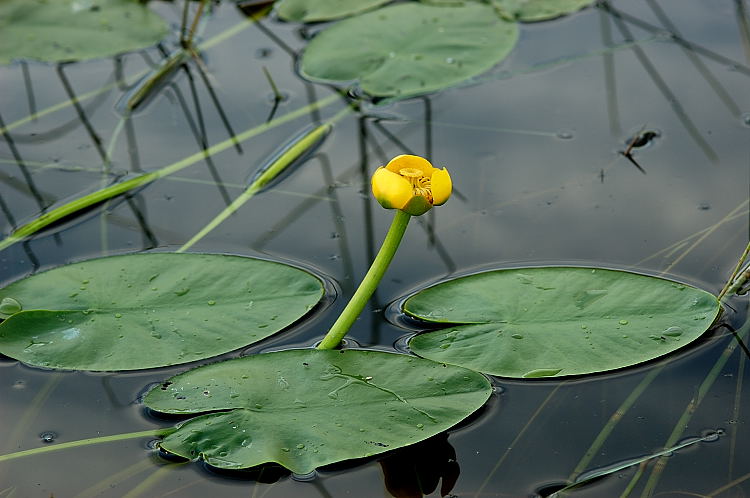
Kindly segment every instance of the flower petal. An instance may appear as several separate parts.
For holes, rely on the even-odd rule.
[[[384,167],[379,167],[372,176],[372,187],[373,195],[383,207],[390,209],[401,209],[413,196],[411,185],[406,179]]]
[[[442,169],[436,169],[431,178],[431,183],[433,199],[433,205],[441,205],[445,203],[450,196],[452,191],[452,183],[448,170],[444,168]]]
[[[398,174],[401,169],[408,168],[413,168],[421,170],[425,176],[429,178],[433,173],[435,169],[430,162],[420,156],[410,155],[400,155],[393,158],[385,167],[390,171]]]

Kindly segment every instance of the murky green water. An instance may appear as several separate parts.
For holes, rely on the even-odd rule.
[[[369,175],[397,153],[417,153],[450,170],[456,191],[450,202],[413,223],[377,294],[349,336],[362,346],[393,350],[409,332],[385,319],[388,305],[427,283],[483,269],[561,263],[595,265],[666,275],[717,293],[748,240],[748,185],[750,181],[750,8],[744,0],[681,0],[657,1],[614,1],[559,20],[522,26],[521,39],[509,59],[474,85],[390,105],[370,106],[341,120],[315,156],[275,188],[256,197],[192,250],[253,255],[298,262],[332,278],[340,294],[333,304],[305,324],[231,356],[315,343],[323,336],[364,273],[392,218],[369,196]],[[602,467],[662,450],[677,423],[685,427],[680,440],[721,429],[719,441],[698,443],[671,456],[655,491],[661,496],[744,496],[750,492],[746,349],[737,345],[728,327],[741,328],[747,317],[747,298],[735,298],[722,326],[667,359],[617,373],[563,381],[518,382],[493,379],[498,390],[482,411],[444,437],[381,458],[330,466],[301,481],[267,467],[261,472],[222,474],[194,463],[170,466],[150,447],[148,438],[93,446],[0,463],[0,496],[42,497],[95,496],[405,496],[419,484],[461,496],[528,496],[541,487],[568,479],[609,420],[640,385],[643,391],[582,470]],[[195,71],[181,73],[111,141],[120,118],[113,109],[123,90],[116,84],[102,93],[121,73],[128,84],[160,54],[151,50],[115,59],[65,65],[18,64],[0,68],[0,118],[9,128],[0,144],[0,195],[5,231],[34,217],[40,210],[115,180],[101,175],[103,158],[111,146],[112,172],[123,174],[154,170],[200,151],[202,130],[209,145],[229,137],[205,84]],[[290,136],[346,106],[338,101],[282,125],[0,253],[0,279],[5,283],[59,264],[107,254],[178,248],[240,193],[247,176]],[[100,436],[159,428],[175,423],[146,414],[138,399],[145,388],[187,368],[179,367],[124,374],[42,371],[6,358],[0,361],[1,453]],[[332,95],[328,86],[307,84],[294,74],[295,56],[306,44],[299,27],[267,18],[258,26],[249,25],[204,52],[213,87],[234,131],[238,133]],[[576,492],[581,496],[619,496],[639,470],[633,466]],[[209,40],[245,21],[235,6],[222,4],[202,35]],[[644,129],[656,132],[650,141],[632,152],[640,169],[621,155],[630,137]],[[15,126],[16,121],[69,99],[71,91],[81,99],[79,107],[68,106]],[[287,98],[275,110],[264,66]],[[155,7],[178,23],[178,7],[162,3]],[[640,496],[653,468],[651,463],[630,496]],[[721,359],[709,390],[702,390],[712,369]],[[678,422],[688,406],[694,411],[687,421]]]

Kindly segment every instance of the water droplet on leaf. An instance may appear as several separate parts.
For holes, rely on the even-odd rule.
[[[0,303],[0,314],[12,315],[21,311],[22,310],[22,306],[19,301],[11,297],[4,297]]]

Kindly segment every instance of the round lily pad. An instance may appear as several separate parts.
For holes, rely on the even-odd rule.
[[[0,4],[0,64],[5,64],[15,59],[32,59],[48,62],[70,61],[112,56],[121,53],[142,49],[153,45],[165,37],[168,32],[167,24],[143,2],[135,0],[2,0]]]
[[[362,350],[288,350],[251,356],[204,366],[173,377],[150,391],[143,400],[146,405],[156,411],[177,414],[202,414],[181,424],[161,442],[162,449],[190,459],[201,459],[212,466],[228,469],[246,468],[274,461],[295,473],[306,474],[323,465],[377,454],[424,440],[453,426],[482,406],[492,393],[488,379],[477,372],[454,366],[448,366],[408,355]]]
[[[287,327],[308,312],[323,296],[323,287],[320,280],[306,271],[279,263],[236,256],[201,254],[149,253],[108,257],[71,264],[33,275],[0,289],[0,302],[17,304],[17,311],[0,324],[0,353],[32,365],[50,368],[99,371],[112,370],[133,370],[179,364],[219,355],[261,340]]]
[[[365,92],[374,96],[404,96],[431,92],[448,87],[489,70],[509,54],[518,39],[518,25],[499,18],[492,7],[480,4],[469,4],[459,7],[434,6],[415,3],[402,3],[346,19],[319,33],[304,51],[301,64],[301,74],[312,80],[325,82],[346,83],[356,80]]]
[[[424,289],[405,301],[404,312],[430,322],[445,323],[447,328],[417,335],[408,344],[418,355],[437,361],[453,364],[504,377],[529,378],[590,374],[626,367],[657,358],[683,347],[703,334],[712,324],[720,312],[719,301],[712,294],[678,282],[628,272],[593,268],[542,267],[492,271],[455,279]]]

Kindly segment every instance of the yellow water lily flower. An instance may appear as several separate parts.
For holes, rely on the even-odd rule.
[[[391,160],[386,166],[378,168],[372,176],[372,188],[374,196],[383,207],[390,209],[398,209],[415,217],[425,213],[434,206],[441,205],[446,202],[452,192],[452,184],[450,176],[446,169],[434,168],[429,161],[421,157],[413,155],[399,155]]]

